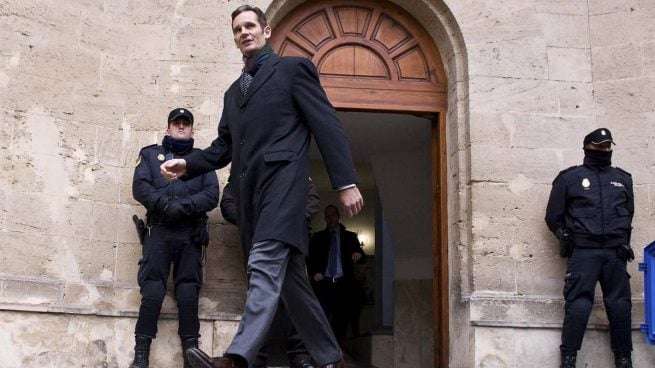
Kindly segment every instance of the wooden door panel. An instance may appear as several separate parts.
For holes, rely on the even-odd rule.
[[[378,80],[409,83],[398,90],[413,92],[412,97],[429,101],[432,112],[444,111],[446,91],[445,75],[438,51],[425,31],[403,10],[392,4],[381,1],[366,1],[351,2],[339,1],[313,1],[305,3],[291,13],[281,25],[277,25],[270,44],[283,56],[298,56],[310,58],[317,66],[324,86],[332,79],[350,78],[349,85],[341,87],[338,93],[333,93],[335,100],[330,101],[336,106],[358,106],[354,101],[360,101],[362,109],[381,102],[374,92],[356,96],[362,89],[374,90]],[[407,111],[425,111],[427,103],[412,103]],[[435,95],[445,100],[435,102]],[[398,104],[389,99],[394,108]],[[392,106],[386,106],[384,110],[391,110]],[[418,87],[417,82],[426,85]]]

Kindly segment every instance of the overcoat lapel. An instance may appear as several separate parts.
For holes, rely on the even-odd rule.
[[[276,55],[271,55],[268,61],[263,64],[257,72],[251,83],[245,96],[239,99],[239,104],[242,108],[254,94],[270,77],[275,71],[275,67],[279,61],[279,57]]]

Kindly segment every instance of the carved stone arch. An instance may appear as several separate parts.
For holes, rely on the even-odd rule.
[[[446,110],[447,102],[446,94],[447,84],[441,58],[432,40],[421,26],[404,10],[393,4],[382,1],[310,1],[296,8],[276,27],[270,42],[274,50],[284,56],[299,56],[311,59],[319,71],[322,84],[335,107],[347,109],[427,113],[442,112]]]

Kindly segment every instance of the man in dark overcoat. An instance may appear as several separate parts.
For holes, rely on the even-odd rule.
[[[339,203],[346,216],[357,215],[364,203],[357,186],[354,165],[346,137],[334,110],[321,86],[315,66],[306,58],[276,56],[267,43],[271,30],[261,9],[245,5],[235,10],[232,15],[233,40],[245,58],[243,74],[226,91],[218,136],[207,149],[182,159],[168,161],[161,166],[162,175],[168,179],[191,177],[223,167],[232,161],[233,191],[238,203],[238,221],[241,241],[251,247],[248,262],[249,286],[244,313],[235,337],[223,357],[210,358],[197,348],[188,351],[198,367],[245,367],[253,362],[265,341],[279,302],[284,304],[302,340],[317,363],[324,367],[344,367],[342,353],[308,281],[305,265],[308,244],[305,211],[308,189],[310,140],[314,137],[323,157],[332,185],[338,192]]]

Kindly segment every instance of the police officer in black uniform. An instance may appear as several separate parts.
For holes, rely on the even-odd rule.
[[[174,295],[177,302],[179,324],[178,333],[181,339],[183,353],[189,347],[198,347],[199,330],[198,307],[198,296],[202,281],[202,261],[203,247],[208,241],[206,213],[218,205],[219,191],[217,176],[213,171],[186,181],[168,181],[159,174],[159,167],[164,161],[174,158],[183,157],[193,151],[193,115],[188,109],[178,108],[169,112],[167,133],[161,145],[146,146],[140,152],[133,178],[133,197],[147,209],[147,231],[143,245],[143,256],[139,263],[138,282],[141,289],[142,299],[135,331],[135,356],[131,368],[143,368],[149,366],[149,352],[152,339],[156,337],[159,314],[166,292],[171,262],[173,266]],[[190,367],[184,354],[184,367]]]
[[[613,138],[608,128],[599,128],[588,134],[584,139],[583,147],[585,154],[583,165],[569,168],[561,172],[553,182],[545,219],[549,228],[560,240],[560,256],[568,258],[564,289],[565,307],[561,347],[561,367],[574,368],[577,352],[580,348],[593,304],[596,283],[600,282],[610,328],[611,347],[614,353],[616,367],[631,368],[632,339],[631,334],[631,293],[626,263],[634,258],[630,244],[631,226],[634,210],[633,182],[630,174],[622,169],[611,166]]]

